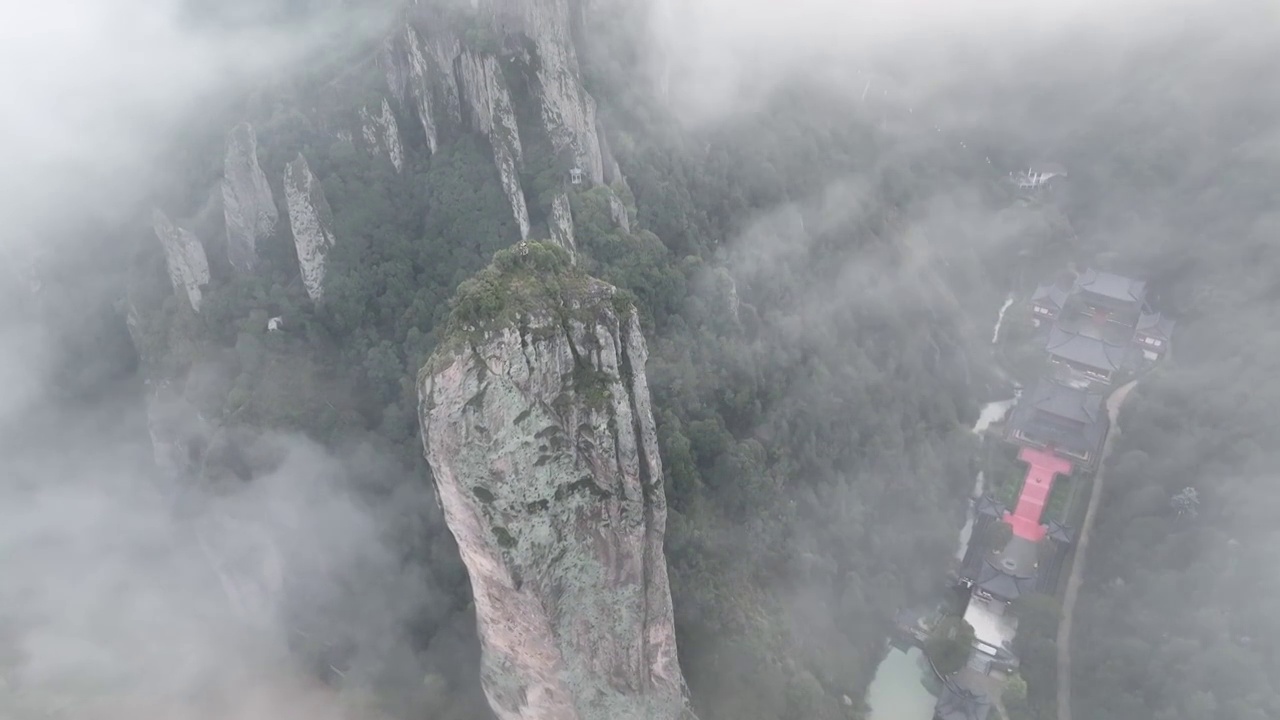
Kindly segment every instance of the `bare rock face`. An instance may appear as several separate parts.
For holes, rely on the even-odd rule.
[[[233,267],[243,272],[251,272],[258,261],[257,242],[273,233],[280,218],[269,183],[258,162],[256,133],[249,123],[241,123],[232,130],[228,138],[224,164],[224,176],[222,190],[227,238],[228,259]]]
[[[153,210],[153,229],[163,248],[170,279],[176,292],[185,294],[192,309],[199,312],[202,300],[202,288],[210,282],[210,272],[205,250],[199,239],[192,232],[174,225],[168,217],[160,210]]]
[[[504,192],[512,208],[513,216],[517,223],[522,240],[528,238],[530,223],[527,207],[520,182],[518,164],[509,147],[504,144],[495,142],[493,146],[496,164]]]
[[[561,193],[554,197],[549,220],[550,230],[553,239],[569,253],[572,261],[576,262],[576,243],[574,235],[574,226],[570,202],[567,194]]]
[[[401,172],[404,161],[404,152],[398,124],[389,102],[384,98],[381,105],[380,114],[374,115],[366,106],[360,110],[361,128],[361,135],[369,152],[374,155],[386,155],[397,171]]]
[[[597,117],[597,135],[601,150],[604,175],[604,182],[609,184],[625,181],[618,163],[607,140],[607,135],[603,130]]]
[[[517,160],[521,160],[523,152],[520,142],[518,127],[509,90],[496,56],[465,51],[459,57],[458,74],[461,81],[461,89],[466,100],[475,129],[487,135],[497,134],[502,141],[510,146]]]
[[[529,215],[519,176],[523,152],[510,92],[496,57],[464,48],[458,38],[441,27],[426,35],[407,25],[386,43],[379,57],[391,94],[402,107],[419,115],[430,151],[437,151],[442,126],[447,122],[462,123],[464,106],[473,129],[489,138],[502,185],[523,239],[529,237]]]
[[[517,122],[509,90],[495,56],[464,51],[458,59],[458,75],[463,96],[466,100],[475,129],[489,136],[502,185],[520,230],[521,240],[527,239],[530,225],[527,207],[519,177],[519,167],[523,154]]]
[[[635,308],[617,298],[615,287],[576,272],[563,249],[547,243],[523,243],[499,254],[480,279],[463,284],[449,334],[419,377],[420,418],[424,444],[447,522],[458,543],[473,589],[483,653],[482,681],[491,706],[501,720],[660,720],[689,717],[683,679],[678,665],[669,586],[663,553],[666,512],[663,477],[645,372],[647,352]],[[496,285],[505,289],[501,310],[478,298]]]
[[[578,166],[594,185],[604,183],[605,165],[598,134],[595,101],[583,86],[576,47],[573,39],[569,0],[487,0],[498,19],[499,26],[506,32],[520,31],[534,41],[538,57],[537,76],[541,92],[541,117],[556,149],[572,148]]]
[[[453,62],[461,50],[460,41],[448,34],[424,38],[412,25],[405,25],[402,30],[384,44],[379,60],[392,95],[402,107],[417,114],[423,128],[429,149],[433,154],[439,147],[439,127],[447,117],[459,123],[461,115],[458,86],[453,71]]]
[[[285,167],[284,188],[289,217],[301,273],[305,288],[312,300],[318,300],[322,297],[326,253],[335,243],[332,228],[332,214],[320,184],[310,169],[305,158],[300,152],[296,159]]]
[[[613,190],[609,189],[608,199],[610,216],[615,225],[627,233],[631,233],[631,227],[629,214],[625,205]]]

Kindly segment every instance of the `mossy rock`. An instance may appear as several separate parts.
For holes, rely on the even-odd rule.
[[[451,311],[437,351],[424,368],[424,373],[441,370],[461,351],[490,333],[512,327],[521,327],[527,335],[554,334],[570,321],[589,323],[598,320],[607,308],[620,318],[635,309],[633,296],[587,275],[575,266],[566,250],[552,242],[526,241],[496,253],[490,265],[460,285],[451,303]],[[601,378],[581,376],[574,381],[585,394],[597,400],[607,400],[600,391]],[[559,322],[528,322],[534,317],[555,319]]]

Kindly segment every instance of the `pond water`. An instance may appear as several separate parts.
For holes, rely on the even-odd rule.
[[[893,647],[878,667],[874,678],[868,690],[866,700],[870,709],[869,720],[932,720],[937,698],[925,687],[924,680],[928,671],[919,648],[913,647],[905,652]]]

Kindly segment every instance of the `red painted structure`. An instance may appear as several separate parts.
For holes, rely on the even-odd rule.
[[[1015,536],[1037,543],[1044,538],[1046,531],[1040,520],[1049,497],[1056,475],[1068,475],[1072,470],[1072,463],[1055,455],[1051,451],[1023,448],[1019,453],[1019,460],[1028,463],[1029,467],[1017,504],[1013,512],[1005,514],[1004,520],[1011,525]]]

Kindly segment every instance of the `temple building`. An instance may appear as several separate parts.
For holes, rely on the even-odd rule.
[[[1050,379],[1041,379],[1032,392],[1023,397],[1014,409],[1006,426],[1007,439],[1014,443],[1039,449],[1049,449],[1077,461],[1085,470],[1096,467],[1109,425],[1102,394],[1057,383]]]
[[[1032,324],[1036,327],[1040,327],[1042,323],[1055,321],[1067,303],[1072,288],[1069,284],[1065,288],[1062,283],[1051,283],[1037,287],[1031,298],[1032,312]]]
[[[1110,385],[1118,373],[1126,367],[1131,357],[1130,346],[1112,344],[1086,333],[1074,332],[1063,327],[1062,322],[1051,328],[1045,348],[1051,363],[1055,365],[1059,379],[1068,382],[1076,380],[1101,385]]]
[[[1031,297],[1031,325],[1044,329],[1045,349],[1053,366],[1054,375],[1063,383],[1102,387],[1112,384],[1121,373],[1140,369],[1144,363],[1154,362],[1162,358],[1169,346],[1174,322],[1151,309],[1147,301],[1147,282],[1088,268],[1069,282],[1060,281],[1037,287]]]
[[[1143,354],[1143,358],[1148,361],[1155,361],[1160,359],[1168,349],[1174,325],[1173,321],[1159,313],[1149,312],[1143,312],[1138,321],[1134,341]]]
[[[976,500],[975,521],[969,545],[958,574],[960,584],[969,590],[970,596],[963,618],[974,628],[974,643],[969,666],[983,674],[994,669],[1012,670],[1018,666],[1018,660],[1012,650],[1012,642],[1017,630],[1017,621],[1011,611],[1012,602],[1031,594],[1053,595],[1056,591],[1061,570],[1074,538],[1069,529],[1055,520],[1048,520],[1039,542],[1013,535],[1002,547],[992,547],[989,539],[991,525],[1002,521],[1011,513],[1002,503],[987,497]]]

